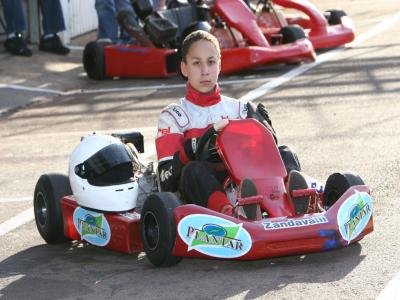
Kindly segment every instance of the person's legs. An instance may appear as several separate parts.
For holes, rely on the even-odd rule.
[[[119,12],[121,10],[127,10],[132,11],[134,12],[131,2],[132,1],[126,0],[115,0],[116,12]],[[133,14],[137,15],[135,13]]]
[[[126,29],[124,29],[119,18],[120,18],[119,14],[121,13],[119,12],[125,12],[125,15],[128,11],[130,16],[135,19],[135,24],[137,20],[137,16],[136,13],[133,8],[132,3],[130,0],[115,0],[116,14],[117,23],[119,24],[119,38],[123,41],[121,42],[126,42],[130,43],[132,41],[132,37],[128,32]]]
[[[7,38],[5,42],[5,47],[7,51],[15,55],[24,56],[31,56],[32,54],[31,50],[27,48],[26,44],[23,38],[22,33],[26,28],[26,23],[21,1],[22,0],[2,0],[3,10],[6,22],[6,28]]]
[[[218,180],[215,172],[206,166],[203,162],[193,161],[184,167],[181,177],[180,186],[180,191],[183,198],[187,203],[191,203],[212,209],[216,211],[222,212],[232,215],[232,206],[229,200],[226,196]]]
[[[301,170],[301,165],[299,161],[298,157],[295,151],[289,147],[285,145],[282,145],[278,147],[280,154],[285,166],[288,175],[292,170],[302,171]]]
[[[60,39],[57,35],[58,32],[65,30],[65,26],[62,9],[61,5],[60,0],[41,0],[39,1],[42,13],[42,21],[44,34],[41,38],[39,46],[39,50],[52,53],[61,55],[65,55],[69,53],[69,48],[65,47],[62,43]]]
[[[98,19],[98,28],[97,35],[98,39],[106,39],[104,38],[110,39],[114,42],[117,42],[119,37],[118,34],[119,30],[117,21],[116,16],[117,11],[116,4],[114,0],[95,0],[95,8],[97,13]]]
[[[15,33],[17,32],[22,33],[25,29],[26,31],[26,22],[24,14],[21,0],[1,0],[3,8],[4,15],[6,23],[6,33],[9,34]]]
[[[62,8],[61,5],[60,0],[39,0],[40,5],[42,14],[42,23],[43,27],[44,35],[54,34],[66,30],[65,26]]]

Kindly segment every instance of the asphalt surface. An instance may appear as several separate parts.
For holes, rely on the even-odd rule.
[[[106,299],[155,299],[250,299],[257,298],[280,299],[375,299],[400,272],[400,198],[397,192],[400,179],[400,103],[398,99],[400,91],[400,21],[397,14],[397,21],[381,32],[364,40],[305,72],[255,100],[264,103],[268,108],[281,144],[287,144],[296,149],[305,172],[323,181],[332,173],[338,171],[354,171],[360,174],[371,189],[374,202],[374,232],[358,243],[337,251],[246,262],[186,259],[173,268],[159,269],[152,267],[143,253],[136,255],[126,255],[82,244],[46,245],[38,233],[33,220],[5,234],[0,234],[0,297],[7,299]],[[144,134],[149,157],[155,159],[153,142],[157,120],[161,109],[184,94],[184,87],[160,89],[148,86],[183,84],[180,78],[149,80],[140,79],[93,81],[85,76],[81,63],[82,51],[74,50],[67,58],[35,52],[32,58],[17,58],[0,52],[0,138],[0,227],[11,218],[32,207],[32,197],[35,184],[41,174],[52,172],[67,173],[68,157],[82,135],[95,131],[108,132],[138,129]],[[400,10],[399,0],[374,1],[370,0],[338,1],[313,1],[320,9],[343,8],[355,22],[359,38],[374,30],[375,26],[393,18]],[[238,98],[296,67],[274,66],[264,69],[221,78],[221,83],[231,80],[252,79],[241,83],[222,84],[223,94]],[[93,93],[80,93],[98,89],[148,87],[143,89]],[[20,90],[26,87],[40,88],[42,91]]]

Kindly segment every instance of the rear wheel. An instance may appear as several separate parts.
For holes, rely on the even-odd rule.
[[[173,210],[180,205],[179,199],[172,193],[163,192],[152,194],[146,199],[141,212],[141,235],[145,253],[150,262],[155,266],[160,267],[166,267],[174,265],[180,262],[182,258],[173,256],[172,251],[175,243],[176,235],[176,227],[174,219]]]
[[[337,25],[342,24],[341,18],[347,15],[344,11],[340,10],[329,10],[327,11],[328,15],[327,20],[329,25]]]
[[[306,38],[305,32],[304,31],[300,26],[296,25],[289,25],[291,26],[286,26],[281,28],[280,31],[281,36],[282,34],[282,43],[285,44],[294,42],[300,39],[302,39]]]
[[[92,41],[87,44],[84,50],[83,55],[83,65],[86,72],[91,79],[100,80],[105,79],[105,64],[104,51],[104,47],[112,43],[109,41]]]
[[[64,234],[64,230],[61,203],[61,198],[68,195],[71,195],[72,193],[68,177],[62,174],[44,174],[39,179],[36,185],[34,193],[34,212],[37,228],[40,234],[45,241],[50,244],[62,243],[67,240]]]
[[[352,186],[361,185],[365,184],[363,180],[359,175],[354,173],[345,172],[343,173],[335,173],[329,176],[326,183],[323,195],[323,205],[325,209],[327,209],[334,205],[339,198]]]

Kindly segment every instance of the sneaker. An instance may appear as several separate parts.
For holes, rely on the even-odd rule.
[[[240,196],[241,198],[245,198],[254,196],[258,195],[258,193],[254,182],[250,179],[245,178],[240,184],[239,189]],[[249,205],[245,205],[242,207],[247,219],[250,220],[256,220],[257,218],[257,214],[258,204],[247,204]]]
[[[70,51],[70,49],[64,46],[61,41],[59,37],[57,35],[53,35],[55,36],[47,38],[42,37],[40,41],[39,48],[39,50],[56,54],[61,55],[67,55]]]
[[[11,38],[8,38],[5,42],[5,47],[6,51],[14,55],[21,56],[29,57],[32,56],[32,52],[27,46],[24,39],[23,38],[21,33],[17,33],[15,37]]]
[[[292,191],[295,190],[308,189],[308,184],[302,173],[296,170],[292,170],[289,174],[288,179],[288,194],[289,198],[292,202],[294,205],[296,214],[307,214],[310,203],[311,197],[309,196],[293,198],[291,194]]]

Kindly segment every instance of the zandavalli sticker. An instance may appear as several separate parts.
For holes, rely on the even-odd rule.
[[[301,227],[311,226],[326,223],[330,222],[329,221],[326,216],[320,215],[322,216],[308,217],[300,219],[293,219],[278,221],[266,221],[262,222],[263,225],[265,230],[272,230],[283,229]]]
[[[82,239],[94,245],[100,246],[104,246],[108,244],[111,238],[111,234],[110,227],[106,218],[104,214],[95,212],[81,208],[82,207],[77,207],[74,212],[73,217],[73,221],[76,229],[80,234]]]
[[[188,246],[188,252],[194,249],[199,252],[209,256],[221,258],[236,258],[244,255],[251,249],[252,243],[250,235],[242,226],[242,224],[237,224],[225,219],[219,217],[203,214],[196,214],[187,216],[180,221],[178,225],[178,233],[181,238]]]
[[[345,240],[349,243],[356,238],[357,238],[367,225],[371,217],[372,213],[372,200],[369,194],[364,192],[358,192],[358,191],[348,198],[339,208],[337,217],[339,228],[340,233],[344,240]]]

